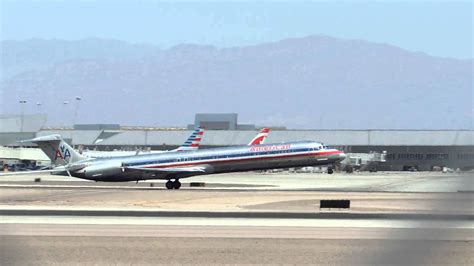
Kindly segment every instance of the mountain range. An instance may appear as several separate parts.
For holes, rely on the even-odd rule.
[[[29,101],[23,108],[26,113],[48,113],[48,125],[80,123],[119,123],[123,125],[184,126],[193,122],[195,113],[238,113],[240,123],[308,129],[473,129],[473,61],[437,57],[418,52],[409,51],[390,45],[358,40],[349,40],[317,35],[251,46],[222,48],[207,45],[183,44],[166,49],[148,44],[133,44],[117,40],[89,39],[74,41],[34,39],[23,41],[4,41],[0,42],[1,68],[0,85],[1,113],[19,113],[22,107],[17,102],[21,99]],[[80,102],[73,99],[77,96],[83,97]]]

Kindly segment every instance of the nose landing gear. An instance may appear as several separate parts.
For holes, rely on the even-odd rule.
[[[179,189],[181,186],[181,184],[179,180],[177,179],[174,181],[168,180],[166,183],[166,188],[169,189]]]

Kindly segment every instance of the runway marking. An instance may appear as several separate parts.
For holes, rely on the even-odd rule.
[[[474,229],[473,223],[469,221],[449,221],[415,220],[388,220],[366,219],[362,220],[344,219],[286,219],[264,218],[221,218],[171,217],[125,217],[113,216],[109,217],[89,216],[63,216],[59,217],[43,216],[0,216],[0,224],[77,224],[88,225],[98,224],[105,225],[161,225],[212,226],[240,226],[253,227],[257,226],[274,227],[322,227],[329,228],[333,227],[348,228],[439,228]]]

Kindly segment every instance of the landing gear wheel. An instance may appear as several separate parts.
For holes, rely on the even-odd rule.
[[[173,183],[174,189],[179,189],[181,186],[181,184],[179,180],[175,180]]]
[[[327,173],[329,174],[333,174],[333,169],[332,168],[328,168]]]
[[[166,183],[166,188],[169,189],[173,189],[174,187],[174,182],[173,182],[170,180],[169,179]]]

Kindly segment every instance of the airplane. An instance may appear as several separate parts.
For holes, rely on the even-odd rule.
[[[162,153],[166,152],[187,151],[193,151],[198,149],[200,145],[204,132],[204,128],[197,127],[182,145],[175,149],[166,151],[147,151],[149,152],[131,151],[85,151],[81,154],[90,157],[100,158],[111,157],[116,157],[129,156],[136,155],[141,153],[143,154]]]
[[[172,150],[164,151],[102,151],[85,151],[80,154],[90,157],[101,158],[107,157],[126,156],[130,156],[140,154],[144,154],[159,153],[181,151],[193,151],[199,149],[200,144],[204,133],[204,128],[197,127],[192,133],[184,143],[184,144],[177,148]],[[270,128],[263,128],[247,145],[254,145],[263,144],[269,133]]]
[[[346,156],[342,151],[330,148],[322,143],[311,141],[290,142],[261,145],[247,145],[212,148],[187,152],[171,152],[155,154],[146,154],[122,157],[100,158],[92,158],[83,156],[70,147],[59,135],[49,135],[35,138],[29,141],[37,144],[55,165],[62,165],[58,168],[41,171],[58,172],[66,172],[69,176],[89,180],[107,182],[122,182],[155,179],[169,180],[165,183],[167,189],[179,189],[181,185],[179,179],[202,175],[272,169],[324,165],[332,165],[343,160]],[[332,173],[333,169],[329,168],[328,173]]]

